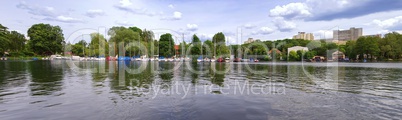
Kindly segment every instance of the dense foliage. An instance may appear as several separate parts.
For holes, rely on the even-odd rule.
[[[64,38],[62,29],[58,26],[53,26],[49,24],[45,24],[41,23],[39,24],[35,24],[31,26],[28,30],[29,41],[28,43],[30,47],[30,48],[35,54],[44,55],[49,55],[59,53],[63,52],[62,51],[64,42]]]

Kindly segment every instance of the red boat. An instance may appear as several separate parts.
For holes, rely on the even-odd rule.
[[[222,58],[219,58],[218,57],[217,62],[224,62],[226,61]]]
[[[241,62],[241,59],[239,58],[235,58],[233,62]]]

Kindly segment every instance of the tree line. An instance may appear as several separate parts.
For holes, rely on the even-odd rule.
[[[0,24],[0,50],[2,57],[6,52],[10,56],[47,56],[55,54],[63,54],[62,52],[70,51],[71,55],[84,56],[88,56],[103,57],[115,55],[126,56],[135,56],[148,55],[149,58],[155,55],[166,57],[184,57],[183,55],[189,54],[196,57],[201,56],[210,58],[215,57],[228,57],[233,54],[235,58],[257,58],[263,60],[278,60],[299,61],[305,59],[310,59],[314,56],[323,56],[330,57],[328,53],[334,52],[338,50],[345,53],[346,57],[356,60],[361,60],[365,59],[370,60],[400,60],[402,56],[402,35],[396,32],[386,34],[382,37],[364,36],[357,39],[348,41],[343,45],[338,45],[334,43],[321,40],[286,39],[273,41],[269,40],[264,41],[256,40],[255,42],[243,44],[227,45],[225,35],[221,32],[216,33],[211,39],[201,41],[196,34],[192,35],[190,44],[179,40],[175,41],[171,33],[162,34],[156,41],[153,31],[137,28],[139,27],[126,27],[116,26],[109,29],[107,33],[110,37],[108,41],[101,33],[94,33],[90,34],[91,40],[88,44],[85,40],[81,40],[74,44],[64,42],[63,31],[59,26],[55,26],[48,24],[39,23],[32,25],[27,32],[28,41],[24,35],[16,31],[9,31],[8,28]],[[288,53],[287,49],[296,46],[301,46],[309,48],[309,51],[292,51]],[[178,50],[174,49],[177,43]],[[121,46],[127,46],[122,48]]]

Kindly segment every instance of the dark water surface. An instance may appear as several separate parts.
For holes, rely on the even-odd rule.
[[[299,63],[259,63],[255,64],[223,63],[205,63],[149,62],[80,62],[68,63],[64,61],[0,61],[0,120],[17,119],[106,119],[175,119],[190,120],[234,119],[375,119],[400,119],[402,115],[402,63],[309,63],[305,64]]]

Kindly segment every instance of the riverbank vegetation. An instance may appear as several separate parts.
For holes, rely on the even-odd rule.
[[[261,41],[257,40],[251,43],[228,45],[224,34],[221,32],[216,33],[211,40],[207,40],[201,41],[196,34],[192,35],[191,40],[180,40],[180,38],[172,39],[176,37],[169,33],[162,34],[157,41],[155,38],[153,31],[137,28],[139,27],[113,27],[109,29],[107,34],[111,37],[106,40],[105,35],[98,33],[91,33],[91,41],[81,40],[75,43],[65,42],[64,36],[62,28],[48,24],[41,23],[32,25],[27,32],[27,36],[16,31],[9,31],[7,27],[0,24],[0,55],[3,56],[18,58],[41,57],[48,56],[54,54],[67,54],[81,56],[87,56],[100,57],[120,55],[123,56],[138,56],[145,55],[152,56],[157,55],[165,57],[183,57],[187,53],[194,56],[213,57],[228,57],[233,54],[235,58],[257,58],[261,60],[276,60],[299,61],[305,59],[310,59],[314,56],[327,56],[331,53],[339,50],[345,54],[349,59],[388,60],[400,60],[402,56],[402,35],[396,32],[385,34],[384,37],[361,37],[354,41],[347,41],[346,44],[338,45],[334,43],[321,40],[306,40],[296,39],[270,40]],[[290,51],[288,55],[288,48],[298,46],[307,47],[310,51]],[[130,46],[123,50],[119,50],[120,46]],[[189,44],[184,41],[191,41]],[[119,51],[124,51],[123,53],[119,53]]]

